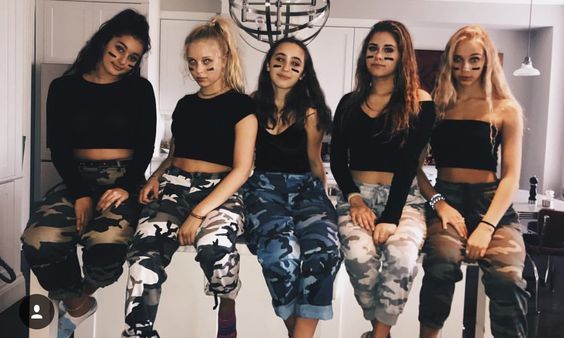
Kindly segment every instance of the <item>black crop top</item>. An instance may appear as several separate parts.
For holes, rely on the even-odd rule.
[[[417,171],[420,153],[427,143],[431,134],[435,118],[435,107],[433,101],[424,101],[420,103],[421,109],[417,119],[413,121],[406,140],[402,143],[403,133],[391,137],[384,129],[384,120],[381,115],[372,119],[357,106],[351,113],[343,126],[342,116],[345,112],[345,103],[351,98],[351,94],[347,94],[341,100],[335,113],[331,146],[331,167],[332,173],[346,199],[347,194],[359,191],[351,175],[351,170],[392,172],[394,174],[386,206],[377,223],[391,223],[398,224],[409,190]]]
[[[200,98],[197,94],[186,95],[178,101],[172,116],[172,134],[174,138],[174,157],[195,159],[232,167],[235,138],[235,125],[241,120],[247,116],[254,113],[254,104],[250,96],[232,90],[209,99]]]
[[[50,149],[53,163],[72,196],[76,198],[87,196],[90,192],[88,185],[83,181],[79,172],[77,162],[73,154],[73,149],[134,149],[133,157],[125,175],[116,181],[116,185],[130,192],[135,192],[144,181],[144,173],[152,157],[156,130],[156,106],[153,89],[149,81],[139,77],[126,77],[116,82],[108,84],[98,84],[87,81],[80,75],[70,75],[55,79],[50,85],[47,100],[47,145]]]
[[[307,151],[307,135],[304,126],[299,126],[295,122],[279,135],[274,135],[268,132],[264,127],[260,127],[258,132],[255,153],[255,169],[263,171],[291,173],[303,173],[311,171]]]
[[[431,138],[431,151],[436,163],[436,168],[465,168],[486,170],[496,172],[498,157],[498,149],[501,142],[502,136],[496,127],[485,121],[475,120],[460,120],[446,119],[440,121],[433,132]],[[493,146],[492,143],[491,136],[493,136]]]

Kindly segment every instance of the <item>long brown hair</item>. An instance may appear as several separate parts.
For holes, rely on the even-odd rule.
[[[190,44],[195,41],[209,39],[213,39],[217,41],[222,51],[225,55],[227,59],[226,68],[224,74],[224,81],[229,87],[241,93],[245,93],[245,85],[244,74],[241,59],[238,51],[235,37],[233,31],[232,25],[230,20],[221,16],[213,16],[208,22],[194,28],[186,38],[184,43],[185,57]]]
[[[379,22],[372,26],[370,31],[363,41],[362,48],[358,56],[355,77],[355,86],[351,98],[345,107],[344,119],[349,115],[352,110],[357,108],[368,99],[372,85],[372,77],[366,65],[366,56],[368,45],[374,34],[381,32],[388,32],[393,36],[398,46],[400,58],[395,70],[394,83],[394,88],[390,99],[383,111],[387,127],[391,136],[408,130],[411,120],[418,115],[420,109],[418,92],[420,87],[420,83],[417,68],[417,63],[411,37],[406,27],[401,22],[390,20],[387,20]]]

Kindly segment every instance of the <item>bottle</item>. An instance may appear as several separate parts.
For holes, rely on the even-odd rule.
[[[554,208],[554,200],[555,192],[552,190],[546,190],[545,193],[545,195],[542,200],[542,207],[545,208],[550,208],[550,209]]]

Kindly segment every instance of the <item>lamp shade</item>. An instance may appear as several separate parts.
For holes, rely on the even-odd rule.
[[[530,57],[526,57],[520,67],[516,70],[513,73],[514,76],[538,76],[540,75],[540,71],[538,69],[534,68]]]

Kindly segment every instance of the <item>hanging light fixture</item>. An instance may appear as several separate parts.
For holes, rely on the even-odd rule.
[[[540,75],[540,71],[533,67],[532,61],[529,55],[530,50],[531,32],[531,28],[532,6],[532,0],[530,2],[529,14],[528,37],[527,54],[523,62],[519,68],[513,72],[513,76],[536,76]]]
[[[230,15],[237,25],[248,35],[261,43],[257,45],[245,39],[251,46],[265,52],[273,43],[282,38],[290,36],[294,36],[307,44],[317,36],[329,17],[330,5],[330,0],[266,0],[262,1],[242,0],[229,0],[229,9]]]

